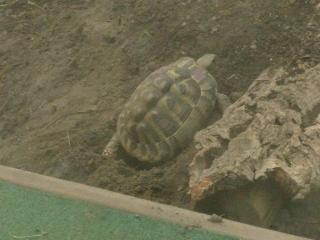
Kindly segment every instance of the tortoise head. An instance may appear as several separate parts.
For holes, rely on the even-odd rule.
[[[199,66],[205,69],[211,64],[216,56],[215,54],[205,54],[196,61]]]

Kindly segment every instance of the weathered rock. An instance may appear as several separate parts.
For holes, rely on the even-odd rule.
[[[197,133],[194,139],[198,151],[190,165],[190,191],[192,199],[197,203],[212,199],[216,196],[220,199],[229,199],[233,197],[237,200],[251,203],[261,221],[261,225],[270,224],[270,215],[267,224],[265,218],[271,214],[273,206],[275,202],[281,202],[287,199],[302,199],[310,192],[311,186],[319,186],[320,178],[320,119],[319,115],[320,111],[320,64],[300,74],[292,76],[283,69],[272,70],[268,68],[255,80],[246,93],[227,109],[221,119],[212,125]],[[254,188],[258,185],[267,184],[274,186],[264,191],[274,196],[262,203],[257,204],[255,198],[245,199],[239,195],[249,196]],[[241,210],[236,215],[241,215]],[[264,187],[259,187],[259,191]]]

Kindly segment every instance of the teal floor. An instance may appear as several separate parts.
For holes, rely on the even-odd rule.
[[[0,240],[26,239],[67,240],[175,240],[196,239],[203,240],[230,240],[235,238],[219,235],[203,230],[197,228],[191,229],[150,218],[127,213],[117,210],[107,208],[84,202],[67,199],[50,194],[13,185],[6,182],[0,181]]]

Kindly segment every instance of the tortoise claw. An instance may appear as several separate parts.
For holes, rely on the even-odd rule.
[[[119,139],[116,134],[110,139],[110,141],[109,142],[104,149],[102,155],[103,156],[107,158],[115,157],[119,149],[120,144]]]

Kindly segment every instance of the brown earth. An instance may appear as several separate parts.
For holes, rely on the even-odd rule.
[[[183,153],[174,160],[150,169],[134,163],[124,153],[117,159],[102,159],[101,152],[115,130],[115,121],[125,101],[139,83],[152,71],[184,55],[198,57],[207,52],[214,52],[218,57],[209,70],[217,79],[220,91],[228,95],[235,101],[241,95],[260,72],[270,66],[287,66],[294,70],[306,60],[318,63],[320,54],[319,2],[310,0],[240,0],[156,0],[152,1],[134,0],[81,0],[75,1],[49,0],[0,0],[0,163],[5,165],[92,185],[140,197],[183,207],[191,207],[187,192],[188,178],[188,165],[192,158],[188,152]],[[320,239],[320,219],[306,221],[308,212],[316,211],[317,201],[308,199],[300,203],[294,203],[283,210],[273,227],[278,230]]]

